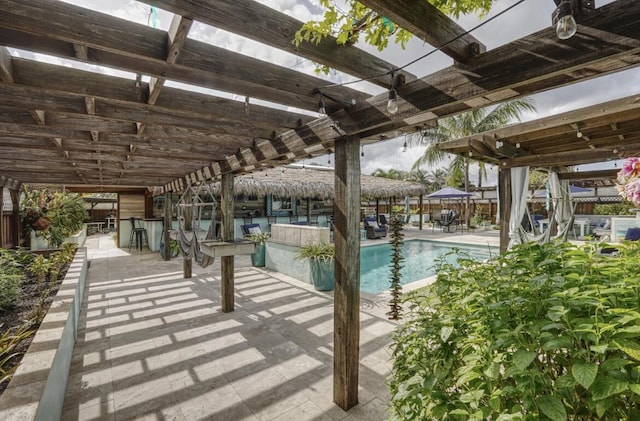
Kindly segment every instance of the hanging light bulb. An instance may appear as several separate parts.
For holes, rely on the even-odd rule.
[[[361,148],[361,157],[364,157],[364,145],[362,145]]]
[[[321,115],[327,115],[325,103],[323,97],[321,93],[320,94],[320,99],[318,105],[318,113]]]
[[[395,114],[398,110],[397,95],[397,91],[393,88],[391,88],[389,92],[389,98],[387,104],[387,111],[392,114]]]
[[[328,166],[331,165],[331,154],[330,152],[328,156],[328,160],[327,164]]]
[[[407,152],[408,145],[406,139],[403,144],[403,147],[402,152]]]
[[[563,0],[559,5],[554,12],[554,18],[557,19],[556,24],[556,33],[559,39],[564,40],[571,38],[577,31],[577,24],[574,17],[571,2],[568,0]]]
[[[582,138],[583,136],[583,135],[580,129],[578,129],[576,134],[577,138]]]

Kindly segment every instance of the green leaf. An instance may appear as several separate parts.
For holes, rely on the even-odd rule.
[[[613,345],[614,345],[619,349],[628,355],[635,360],[640,361],[640,345],[632,341],[621,339],[612,341]]]
[[[554,421],[566,421],[567,417],[567,413],[565,408],[560,398],[553,396],[546,395],[538,398],[536,402],[539,408],[545,416],[549,418]]]
[[[564,349],[569,349],[573,347],[573,342],[571,339],[564,337],[559,337],[550,340],[543,344],[542,348],[547,351],[551,350]]]
[[[601,400],[614,395],[624,392],[628,388],[628,384],[609,377],[596,380],[589,389],[591,393],[594,400]]]
[[[453,331],[454,330],[452,326],[443,326],[441,329],[440,333],[440,337],[442,341],[442,342],[446,342],[450,336]]]
[[[600,401],[596,403],[596,413],[598,417],[602,418],[607,410],[611,407],[613,403],[613,399],[606,399]]]
[[[588,389],[594,381],[596,377],[598,370],[598,366],[594,363],[576,363],[571,367],[571,372],[576,381],[580,384],[586,389]]]
[[[513,362],[515,366],[521,370],[523,370],[527,368],[535,358],[537,354],[534,352],[521,350],[517,350],[513,357]]]
[[[613,371],[632,363],[632,361],[627,359],[621,358],[612,358],[605,361],[600,365],[600,369],[602,372]]]
[[[629,384],[628,386],[630,391],[631,390],[634,393],[638,395],[640,395],[640,384]]]

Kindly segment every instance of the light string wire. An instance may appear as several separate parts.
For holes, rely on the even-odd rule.
[[[461,38],[469,34],[508,12],[527,0],[518,0],[517,2],[477,25],[453,38],[440,46],[409,62],[400,67],[376,75],[347,82],[320,86],[318,89],[346,86],[360,82],[372,80],[382,76],[388,75],[394,72],[405,69],[407,67],[441,50]]]

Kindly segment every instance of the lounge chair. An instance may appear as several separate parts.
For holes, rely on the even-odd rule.
[[[375,239],[385,237],[387,236],[387,231],[386,227],[382,227],[378,225],[377,221],[373,218],[364,218],[364,226],[366,233],[366,239]]]
[[[450,228],[451,226],[459,223],[458,214],[452,210],[444,210],[441,212],[441,216],[439,220],[434,221],[434,226],[438,226],[442,228],[442,230],[447,232],[451,232]]]
[[[244,236],[247,237],[254,234],[261,234],[262,230],[259,224],[255,223],[251,223],[253,224],[247,224],[241,225],[241,228]]]

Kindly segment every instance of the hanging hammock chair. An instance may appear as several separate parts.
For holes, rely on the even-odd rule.
[[[200,267],[205,268],[212,264],[216,258],[203,253],[200,246],[202,241],[215,239],[215,226],[217,203],[209,184],[197,186],[189,186],[180,198],[177,204],[178,226],[178,242],[180,250],[184,259],[194,259]],[[201,228],[202,218],[202,211],[207,208],[211,208],[210,216],[210,224],[206,231]],[[185,223],[189,219],[191,219],[191,226],[186,228]],[[203,194],[208,199],[204,201]]]

